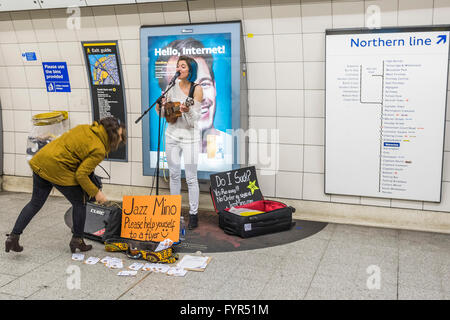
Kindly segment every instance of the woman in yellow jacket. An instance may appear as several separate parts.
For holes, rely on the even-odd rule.
[[[93,246],[85,244],[83,239],[86,216],[86,192],[89,197],[95,197],[97,202],[102,203],[107,201],[106,196],[95,185],[90,179],[89,176],[110,151],[118,150],[120,143],[126,143],[126,128],[119,120],[113,117],[108,117],[89,125],[79,125],[65,133],[42,148],[29,162],[30,166],[33,171],[33,191],[31,200],[22,210],[16,221],[13,229],[6,240],[5,247],[6,252],[12,251],[21,252],[24,248],[18,244],[20,235],[31,220],[42,207],[46,201],[53,187],[60,191],[73,206],[73,236],[69,246],[73,254],[77,248],[81,251],[89,251]]]

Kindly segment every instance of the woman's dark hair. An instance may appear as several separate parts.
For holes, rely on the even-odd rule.
[[[99,120],[99,124],[101,124],[105,129],[107,133],[109,141],[109,143],[111,151],[116,151],[121,143],[125,144],[126,142],[127,133],[126,128],[124,124],[120,122],[120,120],[116,118],[111,116],[112,117],[106,117]],[[118,132],[119,128],[122,128],[122,134],[119,136]],[[120,141],[120,138],[122,138],[122,141]]]
[[[181,61],[185,61],[187,64],[189,68],[189,75],[187,79],[188,81],[193,82],[197,79],[198,64],[197,63],[193,58],[186,56],[180,56],[178,60],[178,62]]]

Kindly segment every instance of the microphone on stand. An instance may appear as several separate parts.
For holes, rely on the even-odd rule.
[[[173,77],[170,82],[170,84],[174,83],[176,79],[180,76],[180,72],[178,70]]]

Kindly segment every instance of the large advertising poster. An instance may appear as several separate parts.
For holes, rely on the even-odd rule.
[[[201,134],[201,146],[198,161],[198,179],[209,179],[210,173],[232,170],[237,167],[233,160],[234,151],[232,135],[233,129],[240,128],[240,23],[217,24],[161,27],[143,27],[141,31],[142,91],[142,110],[145,111],[166,89],[170,81],[176,72],[176,64],[180,56],[187,56],[195,59],[198,65],[198,71],[196,83],[202,86],[203,92],[203,99],[201,103],[201,116],[198,124]],[[143,149],[144,175],[154,175],[157,159],[158,135],[158,128],[159,116],[154,108],[149,113],[147,118],[143,118]],[[168,168],[165,154],[164,131],[167,126],[165,119],[162,119],[161,131],[160,168]],[[184,169],[184,162],[182,158],[182,169]]]
[[[90,88],[93,113],[93,120],[96,121],[109,116],[113,116],[117,118],[122,122],[126,124],[126,109],[124,87],[122,76],[118,46],[116,41],[108,41],[106,42],[82,42],[87,69]],[[127,147],[123,145],[117,150],[109,153],[107,160],[127,161]]]

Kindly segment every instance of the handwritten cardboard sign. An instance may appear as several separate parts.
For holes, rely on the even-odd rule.
[[[259,187],[255,166],[243,168],[230,171],[222,172],[210,175],[212,195],[215,207],[217,211],[223,210],[226,208],[247,204],[259,200],[263,200],[263,196]]]
[[[175,242],[179,241],[181,206],[181,195],[161,195],[157,196],[123,196],[121,236],[125,238],[142,241],[151,241],[160,242],[168,238]]]

